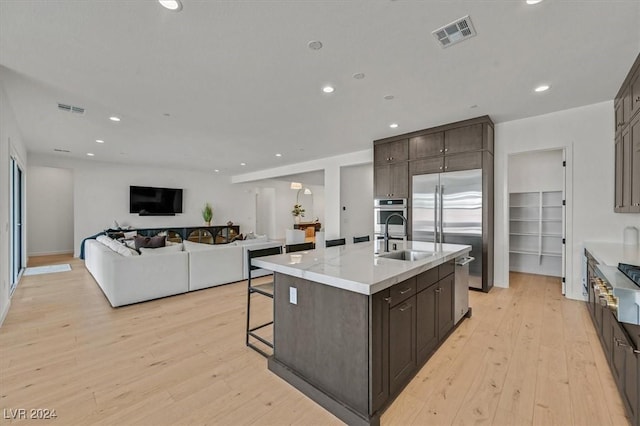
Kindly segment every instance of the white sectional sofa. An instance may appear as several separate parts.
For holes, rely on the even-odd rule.
[[[113,307],[125,305],[154,299],[187,292],[189,291],[188,270],[188,253],[183,251],[158,254],[147,256],[123,256],[97,240],[85,240],[85,265],[96,281]]]
[[[132,256],[116,244],[119,252],[99,241],[90,239],[85,241],[85,265],[103,291],[112,306],[116,307],[239,281],[247,278],[248,264],[247,250],[281,246],[280,242],[268,241],[265,237],[218,245],[203,244],[187,241],[183,241],[184,251],[175,251],[165,252],[164,248],[156,249],[148,249],[140,256]],[[258,270],[252,273],[253,276],[262,275],[270,272]]]

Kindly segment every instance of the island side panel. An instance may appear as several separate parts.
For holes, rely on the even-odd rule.
[[[369,303],[368,296],[290,276],[276,272],[275,277],[274,310],[274,359],[291,369],[311,384],[365,416],[368,416],[368,387],[369,373],[368,369]],[[297,288],[297,304],[290,303],[290,287]]]

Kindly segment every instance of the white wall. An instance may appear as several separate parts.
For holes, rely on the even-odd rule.
[[[0,80],[0,326],[9,310],[10,302],[9,292],[10,278],[10,235],[9,231],[10,183],[10,157],[14,156],[22,167],[24,179],[28,183],[27,168],[27,155],[12,108],[8,102],[4,87]]]
[[[510,155],[508,158],[508,184],[509,192],[561,191],[563,186],[562,150],[543,150]]]
[[[520,120],[496,124],[495,136],[495,285],[508,287],[508,208],[507,167],[509,154],[535,150],[561,148],[567,148],[567,297],[583,300],[581,268],[584,241],[599,241],[622,242],[624,226],[640,224],[640,214],[617,214],[613,212],[614,190],[614,129],[613,101],[601,103]]]
[[[74,253],[74,234],[73,175],[72,170],[59,168],[32,166],[28,166],[28,173],[29,179],[26,188],[28,213],[27,217],[29,225],[27,229],[28,255],[43,255],[65,253]]]
[[[368,235],[373,239],[374,226],[373,209],[373,168],[372,164],[365,164],[356,166],[342,167],[341,172],[340,196],[342,209],[341,212],[341,235],[347,239],[347,242],[352,242],[354,236],[361,236]]]
[[[225,224],[230,220],[241,227],[243,233],[255,230],[255,189],[253,185],[239,184],[231,184],[228,179],[203,172],[123,165],[87,160],[72,160],[57,156],[29,155],[29,164],[33,166],[66,168],[73,170],[74,204],[74,255],[79,256],[80,245],[83,239],[113,226],[114,220],[123,226],[128,225],[141,228],[152,227],[191,226],[205,225],[200,213],[206,202],[212,203],[213,211],[213,225]],[[129,213],[129,185],[183,188],[183,213],[175,216],[141,216]]]

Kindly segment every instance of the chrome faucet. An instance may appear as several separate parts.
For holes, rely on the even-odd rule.
[[[389,234],[388,229],[389,225],[389,221],[392,217],[397,216],[401,218],[402,218],[404,227],[404,234],[406,235],[407,220],[404,216],[399,213],[393,213],[386,218],[385,223],[384,241],[385,247],[385,252],[389,252]]]

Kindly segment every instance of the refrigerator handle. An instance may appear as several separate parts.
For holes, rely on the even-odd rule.
[[[440,186],[436,185],[434,191],[434,243],[438,243],[438,199],[439,187]]]
[[[443,224],[444,220],[443,211],[443,206],[444,185],[440,185],[439,188],[440,188],[440,192],[439,196],[440,200],[439,205],[440,212],[439,231],[440,236],[439,241],[440,243],[444,243]]]

